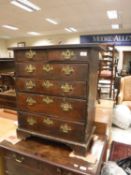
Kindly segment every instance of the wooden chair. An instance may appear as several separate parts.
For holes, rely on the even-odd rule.
[[[98,79],[98,88],[100,95],[99,95],[100,97],[98,98],[101,98],[101,94],[103,93],[101,89],[103,88],[107,89],[108,87],[107,93],[109,94],[109,98],[113,97],[112,96],[113,93],[114,95],[113,89],[114,81],[116,74],[117,69],[116,71],[115,52],[115,46],[113,45],[107,45],[106,51],[102,52],[101,53],[101,59],[100,57],[99,62]]]

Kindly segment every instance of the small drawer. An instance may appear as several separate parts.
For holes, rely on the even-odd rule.
[[[35,167],[37,169],[38,168],[39,170],[39,163],[33,159],[18,153],[12,152],[7,150],[5,153],[5,160],[7,161],[8,159],[9,163],[11,160],[11,162],[18,163],[18,164],[27,166],[31,167]]]
[[[12,160],[8,161],[10,160],[5,160],[6,170],[5,169],[5,174],[10,175],[24,175],[26,171],[26,174],[31,175],[45,175],[47,174],[43,174],[43,173],[39,171],[40,170],[35,168],[37,167],[31,167],[21,164],[16,163],[18,162],[14,162],[14,160],[10,161]]]
[[[48,60],[51,61],[88,61],[88,50],[86,49],[58,49],[58,50],[56,49],[54,50],[52,50],[48,51]]]
[[[64,81],[52,80],[48,80],[28,78],[17,78],[16,81],[16,87],[18,91],[30,92],[37,93],[43,93],[49,95],[47,94],[54,95],[71,97],[82,98],[86,98],[87,90],[86,86],[86,82],[82,81]]]
[[[45,61],[49,60],[48,59],[47,51],[42,49],[38,50],[32,49],[25,49],[27,50],[23,49],[24,50],[20,49],[22,50],[16,50],[15,53],[15,60],[19,62],[28,61],[42,61],[40,60]]]
[[[78,122],[85,122],[86,118],[86,100],[70,98],[64,97],[50,96],[35,94],[22,93],[18,93],[17,96],[17,104],[18,110],[25,111],[40,113],[41,113],[54,116],[59,119],[68,120]]]
[[[59,120],[53,117],[45,115],[40,115],[31,113],[19,112],[18,114],[19,128],[24,129],[25,131],[25,129],[31,132],[36,133],[40,133],[40,134],[54,137],[58,137],[59,138],[71,140],[71,141],[84,142],[84,138],[85,128],[84,123],[73,123],[68,120],[66,121]]]
[[[16,66],[16,77],[20,77],[18,76],[25,77],[38,77],[43,79],[56,80],[69,80],[84,81],[88,80],[88,64],[48,64],[48,63],[46,64],[42,62],[36,62],[38,63],[31,62],[29,63],[17,63]]]

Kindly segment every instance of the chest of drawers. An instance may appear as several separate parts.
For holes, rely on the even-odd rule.
[[[18,112],[18,127],[17,132],[20,137],[25,136],[33,135],[60,142],[64,143],[68,145],[78,154],[84,155],[87,149],[88,144],[94,129],[93,125],[95,109],[95,105],[97,85],[97,80],[98,58],[99,49],[98,45],[58,45],[60,46],[30,47],[18,48],[14,48],[16,79],[17,108]]]
[[[1,173],[1,175],[25,175],[25,173],[29,175],[99,175],[102,162],[104,154],[106,143],[104,139],[101,139],[98,141],[97,148],[99,148],[99,155],[94,158],[96,158],[96,162],[91,164],[86,160],[84,160],[80,158],[72,157],[70,155],[71,151],[67,146],[60,144],[52,143],[48,144],[45,140],[31,137],[31,138],[21,141],[14,145],[10,143],[5,141],[0,144],[0,161],[3,168],[0,167]],[[94,147],[97,145],[94,143],[93,146]],[[87,156],[89,152],[90,151],[87,151]]]

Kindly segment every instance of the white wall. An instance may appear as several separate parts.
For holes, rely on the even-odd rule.
[[[0,58],[6,57],[10,57],[9,56],[7,48],[7,44],[6,40],[2,39],[0,41]]]
[[[47,45],[62,44],[75,44],[80,43],[80,39],[78,38],[80,38],[78,34],[76,36],[76,34],[74,35],[59,35],[45,36],[33,37],[23,38],[13,39],[8,40],[7,45],[9,47],[17,47],[17,43],[20,42],[25,42],[26,44],[26,46],[36,46]]]
[[[44,36],[40,36],[34,37],[36,36],[32,37],[22,38],[12,39],[6,40],[6,44],[4,45],[4,49],[5,53],[4,55],[3,52],[2,53],[0,49],[0,55],[3,57],[5,54],[9,56],[12,57],[14,56],[12,51],[7,50],[7,48],[13,47],[17,47],[17,43],[21,42],[25,42],[26,46],[40,46],[49,45],[66,44],[79,44],[80,42],[80,38],[79,34],[70,34],[66,35],[60,35]]]

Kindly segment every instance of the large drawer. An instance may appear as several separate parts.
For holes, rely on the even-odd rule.
[[[67,60],[74,61],[87,61],[89,58],[88,54],[88,50],[83,48],[84,49],[57,49],[47,50],[49,51],[42,49],[44,50],[40,49],[38,50],[32,49],[34,50],[29,49],[18,51],[15,52],[15,57],[16,61],[20,61],[20,62],[33,60],[34,61],[41,61],[39,60],[47,61],[45,60],[54,61],[69,61]]]
[[[60,119],[72,121],[79,122],[84,122],[87,120],[85,119],[86,113],[86,100],[69,98],[65,97],[48,96],[35,94],[25,93],[18,93],[17,96],[17,104],[18,110],[25,111],[41,113],[54,116],[55,117]]]
[[[68,121],[59,120],[53,117],[45,115],[40,115],[29,113],[22,112],[18,112],[18,119],[19,127],[20,129],[24,129],[32,133],[32,132],[36,134],[37,135],[42,134],[43,136],[41,137],[50,136],[56,138],[60,138],[69,140],[74,141],[80,142],[84,142],[84,138],[85,126],[83,123],[73,123],[68,120]]]
[[[17,63],[16,66],[16,76],[29,77],[34,77],[53,80],[74,80],[83,81],[88,80],[88,64],[46,64],[42,62],[36,62],[38,63],[32,62],[28,62],[30,63]]]
[[[51,80],[47,80],[32,78],[17,78],[16,81],[16,87],[18,91],[30,92],[35,93],[40,93],[53,95],[64,96],[73,97],[82,98],[86,98],[87,94],[87,87],[86,82],[82,81],[65,81]]]
[[[4,166],[4,174],[7,175],[25,175],[25,173],[28,175],[87,175],[85,174],[87,173],[78,171],[79,172],[72,171],[72,169],[68,168],[68,166],[64,168],[59,165],[58,165],[53,162],[53,158],[50,162],[46,161],[46,156],[42,157],[43,160],[45,159],[45,161],[41,161],[39,159],[40,156],[42,156],[43,153],[41,151],[41,155],[36,158],[38,159],[30,157],[27,153],[27,155],[25,155],[21,152],[22,153],[19,153],[12,151],[6,149],[4,152],[4,158],[3,156]],[[48,146],[44,149],[46,149],[48,153]],[[52,157],[55,156],[55,153],[54,155],[48,155]],[[56,146],[56,154],[58,148]],[[33,155],[33,151],[32,150],[32,154],[31,156]],[[62,156],[61,159],[62,161]],[[35,155],[33,156],[35,157]],[[24,149],[23,150],[24,152]],[[56,155],[57,157],[57,154]],[[71,165],[71,162],[70,163]]]
[[[11,152],[7,151],[10,155],[12,157],[6,157],[4,158],[5,168],[5,174],[12,175],[25,175],[25,172],[28,175],[60,175],[65,172],[68,173],[70,173],[72,175],[80,175],[77,173],[71,172],[63,169],[56,166],[51,165],[44,162],[41,162],[34,159],[28,157],[21,154],[15,153],[16,152]]]

